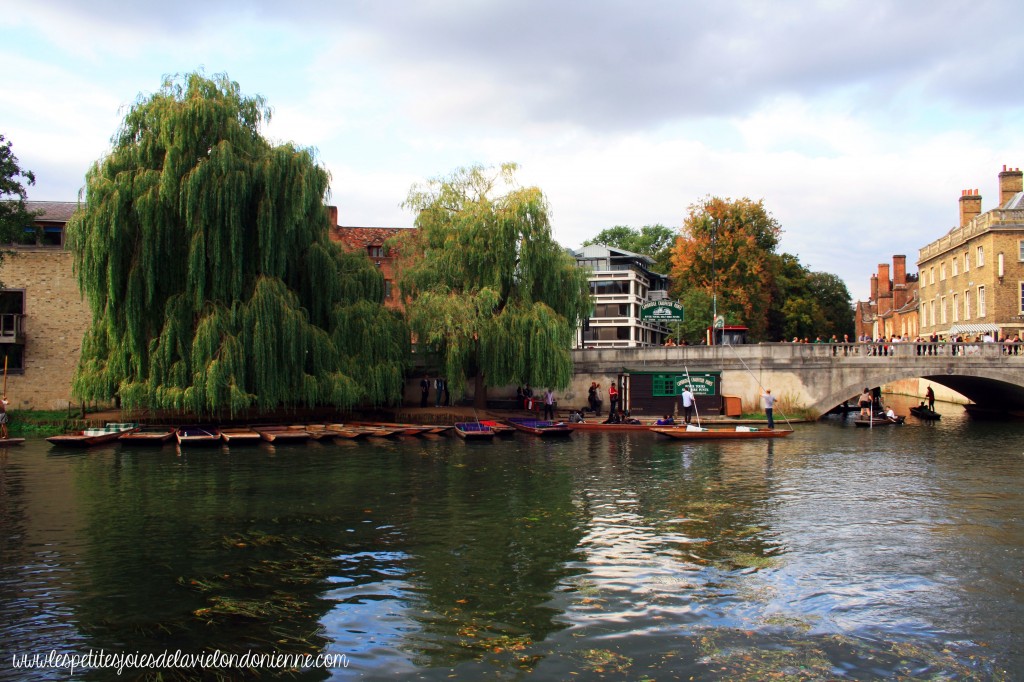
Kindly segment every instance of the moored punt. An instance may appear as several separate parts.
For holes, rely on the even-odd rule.
[[[326,430],[332,432],[335,438],[352,439],[362,438],[370,434],[367,430],[361,427],[352,426],[345,424],[339,423],[326,425]]]
[[[495,430],[490,426],[481,422],[459,422],[454,425],[454,429],[457,436],[467,440],[491,440],[495,435]]]
[[[256,444],[262,441],[261,434],[250,428],[227,428],[219,430],[221,438],[227,445],[249,445]]]
[[[116,441],[125,433],[138,428],[138,424],[119,424],[108,424],[104,427],[87,429],[73,433],[49,437],[46,440],[52,444],[76,447],[89,447]]]
[[[489,426],[494,431],[496,436],[506,436],[514,434],[517,429],[509,424],[501,423],[494,420],[481,420],[479,423]]]
[[[392,431],[390,435],[419,436],[430,432],[436,427],[428,425],[401,423],[377,422],[353,422],[352,425],[357,426],[385,429]]]
[[[649,431],[656,425],[647,423],[634,424],[632,423],[615,423],[593,422],[569,422],[565,424],[572,430],[591,431]]]
[[[709,428],[678,426],[654,426],[649,429],[656,433],[678,439],[749,439],[786,437],[794,432],[791,430],[784,430],[739,426],[732,428],[713,429]]]
[[[527,418],[510,418],[506,421],[515,428],[522,431],[543,437],[564,436],[572,436],[572,430],[568,425],[562,422],[557,422],[545,421]]]
[[[133,430],[127,431],[121,434],[118,439],[123,445],[136,445],[159,444],[165,443],[169,441],[175,436],[176,430],[174,427],[144,427],[137,430]]]
[[[7,438],[5,439],[0,439],[0,447],[5,447],[11,445],[19,445],[24,443],[25,439],[23,438]]]
[[[281,426],[277,427],[257,427],[255,429],[264,440],[277,444],[305,442],[310,439],[310,435],[306,430],[295,428],[290,428],[286,426]]]
[[[221,441],[221,435],[219,429],[212,427],[186,426],[188,427],[179,427],[176,431],[176,437],[177,443],[181,446],[205,446],[210,447],[218,445]]]

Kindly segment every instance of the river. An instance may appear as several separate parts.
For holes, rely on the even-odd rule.
[[[571,439],[551,442],[522,434],[487,445],[441,437],[187,451],[101,447],[82,452],[33,441],[0,454],[0,679],[67,679],[67,669],[14,667],[24,654],[264,652],[336,655],[333,669],[262,670],[262,679],[607,679],[611,680],[1024,679],[1024,423],[970,421],[959,406],[939,405],[942,421],[866,430],[838,417],[799,426],[792,437],[768,441],[679,442],[646,433],[575,433]],[[99,667],[74,673],[81,679],[133,679],[141,671]],[[190,679],[195,670],[164,670],[164,679]],[[222,668],[223,679],[236,679],[244,670]]]

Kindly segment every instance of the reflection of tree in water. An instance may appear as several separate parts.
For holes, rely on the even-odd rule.
[[[411,562],[427,613],[420,618],[424,630],[411,645],[423,659],[420,665],[446,665],[488,654],[521,651],[529,644],[564,626],[553,621],[558,612],[545,605],[558,582],[571,572],[564,565],[572,559],[581,534],[577,510],[572,501],[572,478],[557,466],[545,472],[541,462],[501,467],[472,462],[468,456],[465,461],[451,460],[446,467],[433,469],[428,477],[420,478],[407,508],[409,516],[403,524],[410,534],[407,551],[415,557]]]
[[[420,629],[395,643],[427,665],[472,659],[502,649],[513,652],[561,627],[552,620],[556,612],[545,605],[579,539],[568,475],[537,471],[538,463],[498,468],[462,457],[425,457],[411,450],[351,457],[351,466],[313,466],[313,449],[302,451],[303,466],[260,456],[260,464],[234,468],[227,456],[190,456],[175,464],[156,454],[124,457],[80,469],[77,484],[86,514],[85,548],[74,571],[77,584],[74,618],[92,647],[145,652],[186,651],[321,653],[332,642],[323,625],[330,611],[350,607],[370,626],[374,589],[383,589]],[[323,450],[325,459],[337,459],[338,452]]]

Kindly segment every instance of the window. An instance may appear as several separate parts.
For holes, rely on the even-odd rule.
[[[1019,283],[1020,291],[1020,304],[1019,313],[1024,315],[1024,282]]]
[[[378,245],[372,245],[367,247],[369,256],[372,258],[380,258],[384,257],[384,250],[382,246]]]
[[[1024,261],[1024,240],[1020,240],[1019,243],[1019,255],[1018,260],[1023,261]]]
[[[930,268],[930,284],[934,285],[935,283],[935,270],[934,266]]]
[[[591,294],[596,296],[601,295],[620,295],[629,293],[629,283],[622,281],[590,281],[590,288]]]
[[[960,320],[959,295],[954,293],[952,300],[952,305],[953,321],[956,322]]]
[[[942,296],[940,300],[940,304],[941,324],[947,324],[947,316],[946,297]],[[1022,294],[1024,294],[1024,289],[1022,289]]]
[[[928,310],[926,305],[922,305],[920,310],[920,314],[921,320],[920,322],[922,327],[927,326],[927,314]]]
[[[977,293],[977,312],[979,317],[984,318],[987,314],[986,306],[985,287],[979,285]]]
[[[984,247],[978,245],[976,255],[976,266],[980,267],[984,266]]]
[[[24,373],[24,346],[17,344],[4,344],[0,346],[0,356],[5,360],[8,373]]]
[[[963,258],[963,270],[965,273],[969,271],[970,267],[969,256],[969,252],[965,252]]]
[[[943,263],[940,263],[940,280],[945,280],[946,278],[946,269],[945,262],[941,262]]]
[[[930,302],[930,318],[932,321],[932,325],[937,325],[936,308],[936,301],[934,300]]]
[[[951,264],[952,276],[955,277],[959,274],[958,268],[959,260],[956,256],[951,259]]]
[[[970,297],[970,291],[965,289],[964,296],[964,320],[968,320],[971,318]]]
[[[609,304],[596,304],[594,307],[594,312],[592,316],[596,318],[628,317],[629,313],[629,304],[624,304],[613,303]]]
[[[385,284],[384,297],[385,300],[391,300],[393,296],[393,282],[390,280],[385,280]]]

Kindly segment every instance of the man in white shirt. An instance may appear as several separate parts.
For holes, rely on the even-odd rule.
[[[690,424],[694,406],[694,395],[690,390],[690,386],[687,384],[684,388],[683,392],[681,396],[684,418],[686,424]]]
[[[765,413],[767,418],[767,425],[768,429],[774,429],[773,409],[776,397],[770,394],[770,389],[765,389],[762,399],[764,404]]]

